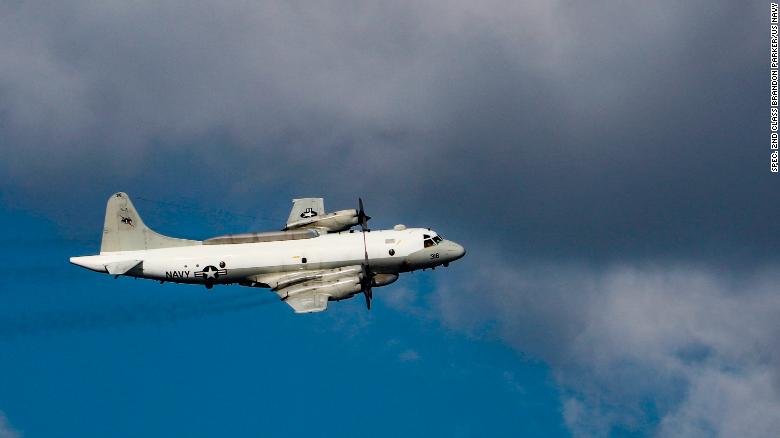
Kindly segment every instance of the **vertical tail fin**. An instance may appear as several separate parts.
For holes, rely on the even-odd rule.
[[[289,224],[316,216],[323,216],[325,213],[323,198],[303,198],[299,199],[293,199],[293,206],[286,224],[289,225]]]
[[[161,248],[200,245],[200,241],[181,239],[164,236],[148,228],[143,222],[126,193],[120,192],[111,196],[107,203],[101,248],[101,253],[110,252],[156,249]]]

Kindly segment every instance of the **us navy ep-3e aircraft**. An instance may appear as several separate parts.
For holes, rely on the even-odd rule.
[[[391,230],[369,230],[363,204],[359,198],[359,208],[326,213],[323,198],[296,198],[286,225],[281,231],[224,235],[201,241],[167,237],[153,231],[145,225],[125,192],[111,195],[107,204],[100,254],[70,258],[71,263],[97,272],[158,280],[164,282],[201,284],[210,289],[216,284],[237,283],[244,286],[269,288],[298,313],[320,312],[327,309],[328,302],[350,298],[362,291],[370,310],[373,288],[387,285],[396,281],[401,273],[448,264],[466,255],[461,245],[445,239],[429,228],[408,228],[398,224]],[[360,225],[359,232],[351,228]]]

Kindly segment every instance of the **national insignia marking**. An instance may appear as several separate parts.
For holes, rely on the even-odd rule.
[[[318,215],[318,213],[311,208],[306,208],[306,209],[302,214],[301,212],[300,217],[305,218],[310,218]]]
[[[193,274],[197,278],[202,278],[205,280],[218,279],[220,276],[228,274],[226,269],[219,269],[212,265],[207,265],[209,266],[204,267],[202,271],[197,271]]]

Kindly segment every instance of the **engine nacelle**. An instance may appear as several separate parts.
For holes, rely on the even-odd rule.
[[[399,278],[399,274],[374,274],[372,281],[372,286],[378,287],[385,286],[394,282]]]
[[[330,297],[328,300],[337,301],[350,298],[357,294],[361,292],[362,288],[358,280],[358,283],[345,284],[334,287],[327,292]]]
[[[347,210],[342,210],[326,214],[322,216],[303,219],[289,224],[286,226],[285,230],[289,230],[299,228],[323,228],[330,232],[336,232],[346,230],[353,226],[358,224],[358,214],[356,209],[349,209]]]

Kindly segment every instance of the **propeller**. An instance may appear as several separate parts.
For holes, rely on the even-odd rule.
[[[372,296],[372,285],[373,277],[370,270],[367,251],[366,236],[366,231],[369,231],[367,227],[367,221],[371,219],[370,217],[365,214],[362,198],[359,198],[358,220],[360,224],[362,231],[364,243],[364,263],[362,264],[363,274],[361,281],[361,287],[365,297],[367,308],[370,311]]]
[[[362,198],[359,197],[359,198],[358,221],[363,231],[368,231],[367,225],[367,221],[371,219],[371,217],[366,215],[363,203]]]
[[[361,281],[361,285],[363,293],[365,297],[367,308],[369,310],[371,309],[372,291],[372,285],[373,279],[367,264],[365,262],[362,266],[363,270],[363,275]]]

